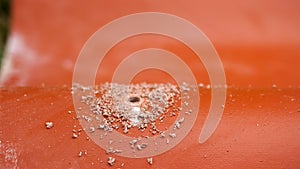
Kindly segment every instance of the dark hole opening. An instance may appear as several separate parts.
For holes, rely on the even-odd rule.
[[[136,97],[131,97],[130,96],[129,101],[134,103],[135,102],[139,102],[140,100],[140,98],[135,96]]]

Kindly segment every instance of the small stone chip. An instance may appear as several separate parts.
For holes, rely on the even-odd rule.
[[[89,129],[90,133],[92,133],[96,130],[95,129],[94,127],[90,127]]]
[[[107,163],[111,166],[113,166],[115,162],[115,158],[111,157],[109,157]]]
[[[184,120],[184,117],[180,118],[178,121],[180,124],[184,122],[185,118]]]
[[[165,133],[163,132],[159,134],[161,135],[158,137],[163,138],[165,137]]]
[[[73,133],[72,138],[74,138],[74,139],[78,137],[79,136],[75,133]]]
[[[138,144],[137,147],[138,150],[141,150],[147,147],[147,143],[141,143],[143,144]]]
[[[123,151],[118,149],[113,149],[111,146],[110,148],[106,150],[107,155],[108,154],[112,153],[113,154],[120,153]]]
[[[138,150],[142,150],[142,146],[138,144],[137,147]]]
[[[175,133],[171,133],[168,135],[172,138],[175,138],[176,136],[176,134]]]
[[[115,148],[114,153],[121,153],[122,151],[123,150],[116,149]]]
[[[180,127],[180,123],[179,122],[175,122],[173,129],[176,130],[174,129],[179,129]]]
[[[139,140],[135,139],[133,140],[132,140],[129,142],[131,146],[134,146],[138,141]]]
[[[53,126],[53,122],[46,122],[45,125],[47,129],[51,129]]]
[[[153,158],[151,157],[149,158],[147,158],[147,162],[151,165],[153,164]]]

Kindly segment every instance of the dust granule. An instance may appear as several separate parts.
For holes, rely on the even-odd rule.
[[[74,139],[78,137],[79,136],[75,133],[73,133],[72,138]]]
[[[109,157],[107,163],[111,166],[113,166],[115,162],[115,158],[111,157]]]
[[[147,162],[151,165],[153,164],[153,158],[151,157],[149,158],[147,158]]]
[[[51,129],[53,126],[53,122],[46,122],[45,125],[47,129]]]

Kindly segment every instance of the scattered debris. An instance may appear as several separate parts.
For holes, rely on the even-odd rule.
[[[162,122],[168,112],[172,116],[177,116],[182,108],[180,102],[181,92],[184,93],[190,91],[190,87],[186,83],[179,87],[171,84],[148,84],[146,83],[127,85],[112,83],[105,83],[89,90],[94,91],[95,95],[94,96],[86,95],[81,96],[81,102],[89,105],[91,112],[94,113],[97,121],[104,118],[104,124],[99,125],[98,128],[103,129],[108,128],[111,130],[121,128],[124,134],[127,134],[132,127],[137,127],[142,133],[146,129],[154,135],[161,133],[156,126],[157,118]],[[86,91],[83,86],[76,85],[71,89],[74,91],[80,89],[79,91]],[[89,122],[93,120],[91,115],[82,115],[82,118]],[[94,128],[90,126],[90,132],[95,132]],[[183,103],[186,107],[190,104],[186,101]]]
[[[78,153],[78,157],[82,157],[83,155],[87,155],[87,153],[88,155],[87,150],[83,151],[81,151]]]
[[[118,149],[114,149],[111,147],[107,150],[106,151],[107,154],[113,154],[120,153],[123,151]]]
[[[192,112],[192,110],[190,110],[184,113],[187,115],[190,115]]]
[[[186,82],[179,86],[170,84],[153,84],[143,83],[127,85],[112,83],[105,83],[98,86],[91,87],[87,87],[79,85],[74,85],[72,88],[72,94],[77,94],[76,91],[82,92],[80,96],[80,102],[89,106],[90,113],[85,111],[82,106],[75,110],[79,113],[77,120],[80,118],[91,124],[90,126],[83,130],[93,133],[99,131],[103,132],[100,139],[104,136],[107,136],[110,131],[117,130],[125,134],[129,133],[132,128],[137,128],[140,132],[144,132],[145,130],[153,135],[159,135],[160,138],[165,138],[168,145],[169,143],[169,138],[166,138],[166,134],[164,133],[167,128],[163,129],[156,125],[169,120],[168,118],[176,119],[180,115],[180,111],[184,111],[186,113],[174,123],[174,129],[180,129],[182,124],[185,120],[183,116],[191,114],[192,110],[186,110],[186,108],[190,106],[190,97],[189,92],[194,92],[197,88],[197,86],[189,86]],[[133,151],[138,150],[140,151],[147,147],[147,143],[140,143],[141,138],[130,140],[130,145]],[[81,133],[74,128],[72,138],[77,138]],[[110,148],[105,152],[110,153],[119,153],[122,151]],[[111,157],[107,160],[110,165],[114,165],[115,159]],[[199,84],[198,87],[210,89],[210,85]],[[176,133],[169,133],[170,138],[176,138]],[[142,137],[149,138],[148,134],[143,134]],[[109,140],[109,145],[112,145],[113,141]],[[67,112],[71,114],[72,110]],[[79,155],[82,156],[82,151]]]
[[[45,125],[47,129],[51,129],[53,126],[53,122],[46,122]]]
[[[175,123],[173,129],[176,130],[174,129],[179,129],[181,125],[184,121],[184,117],[183,117],[176,122]]]

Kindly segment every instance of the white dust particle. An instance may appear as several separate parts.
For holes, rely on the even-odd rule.
[[[168,135],[172,138],[176,138],[176,134],[175,133],[171,133]]]
[[[73,133],[72,138],[74,138],[74,139],[78,137],[79,136],[75,133]]]
[[[115,158],[111,157],[109,157],[107,163],[111,166],[113,166],[115,162]]]
[[[151,157],[149,158],[147,158],[147,162],[151,165],[153,164],[153,158]]]
[[[206,88],[209,89],[212,87],[209,85],[207,85]]]
[[[51,129],[53,126],[53,122],[46,122],[45,125],[47,129]]]

